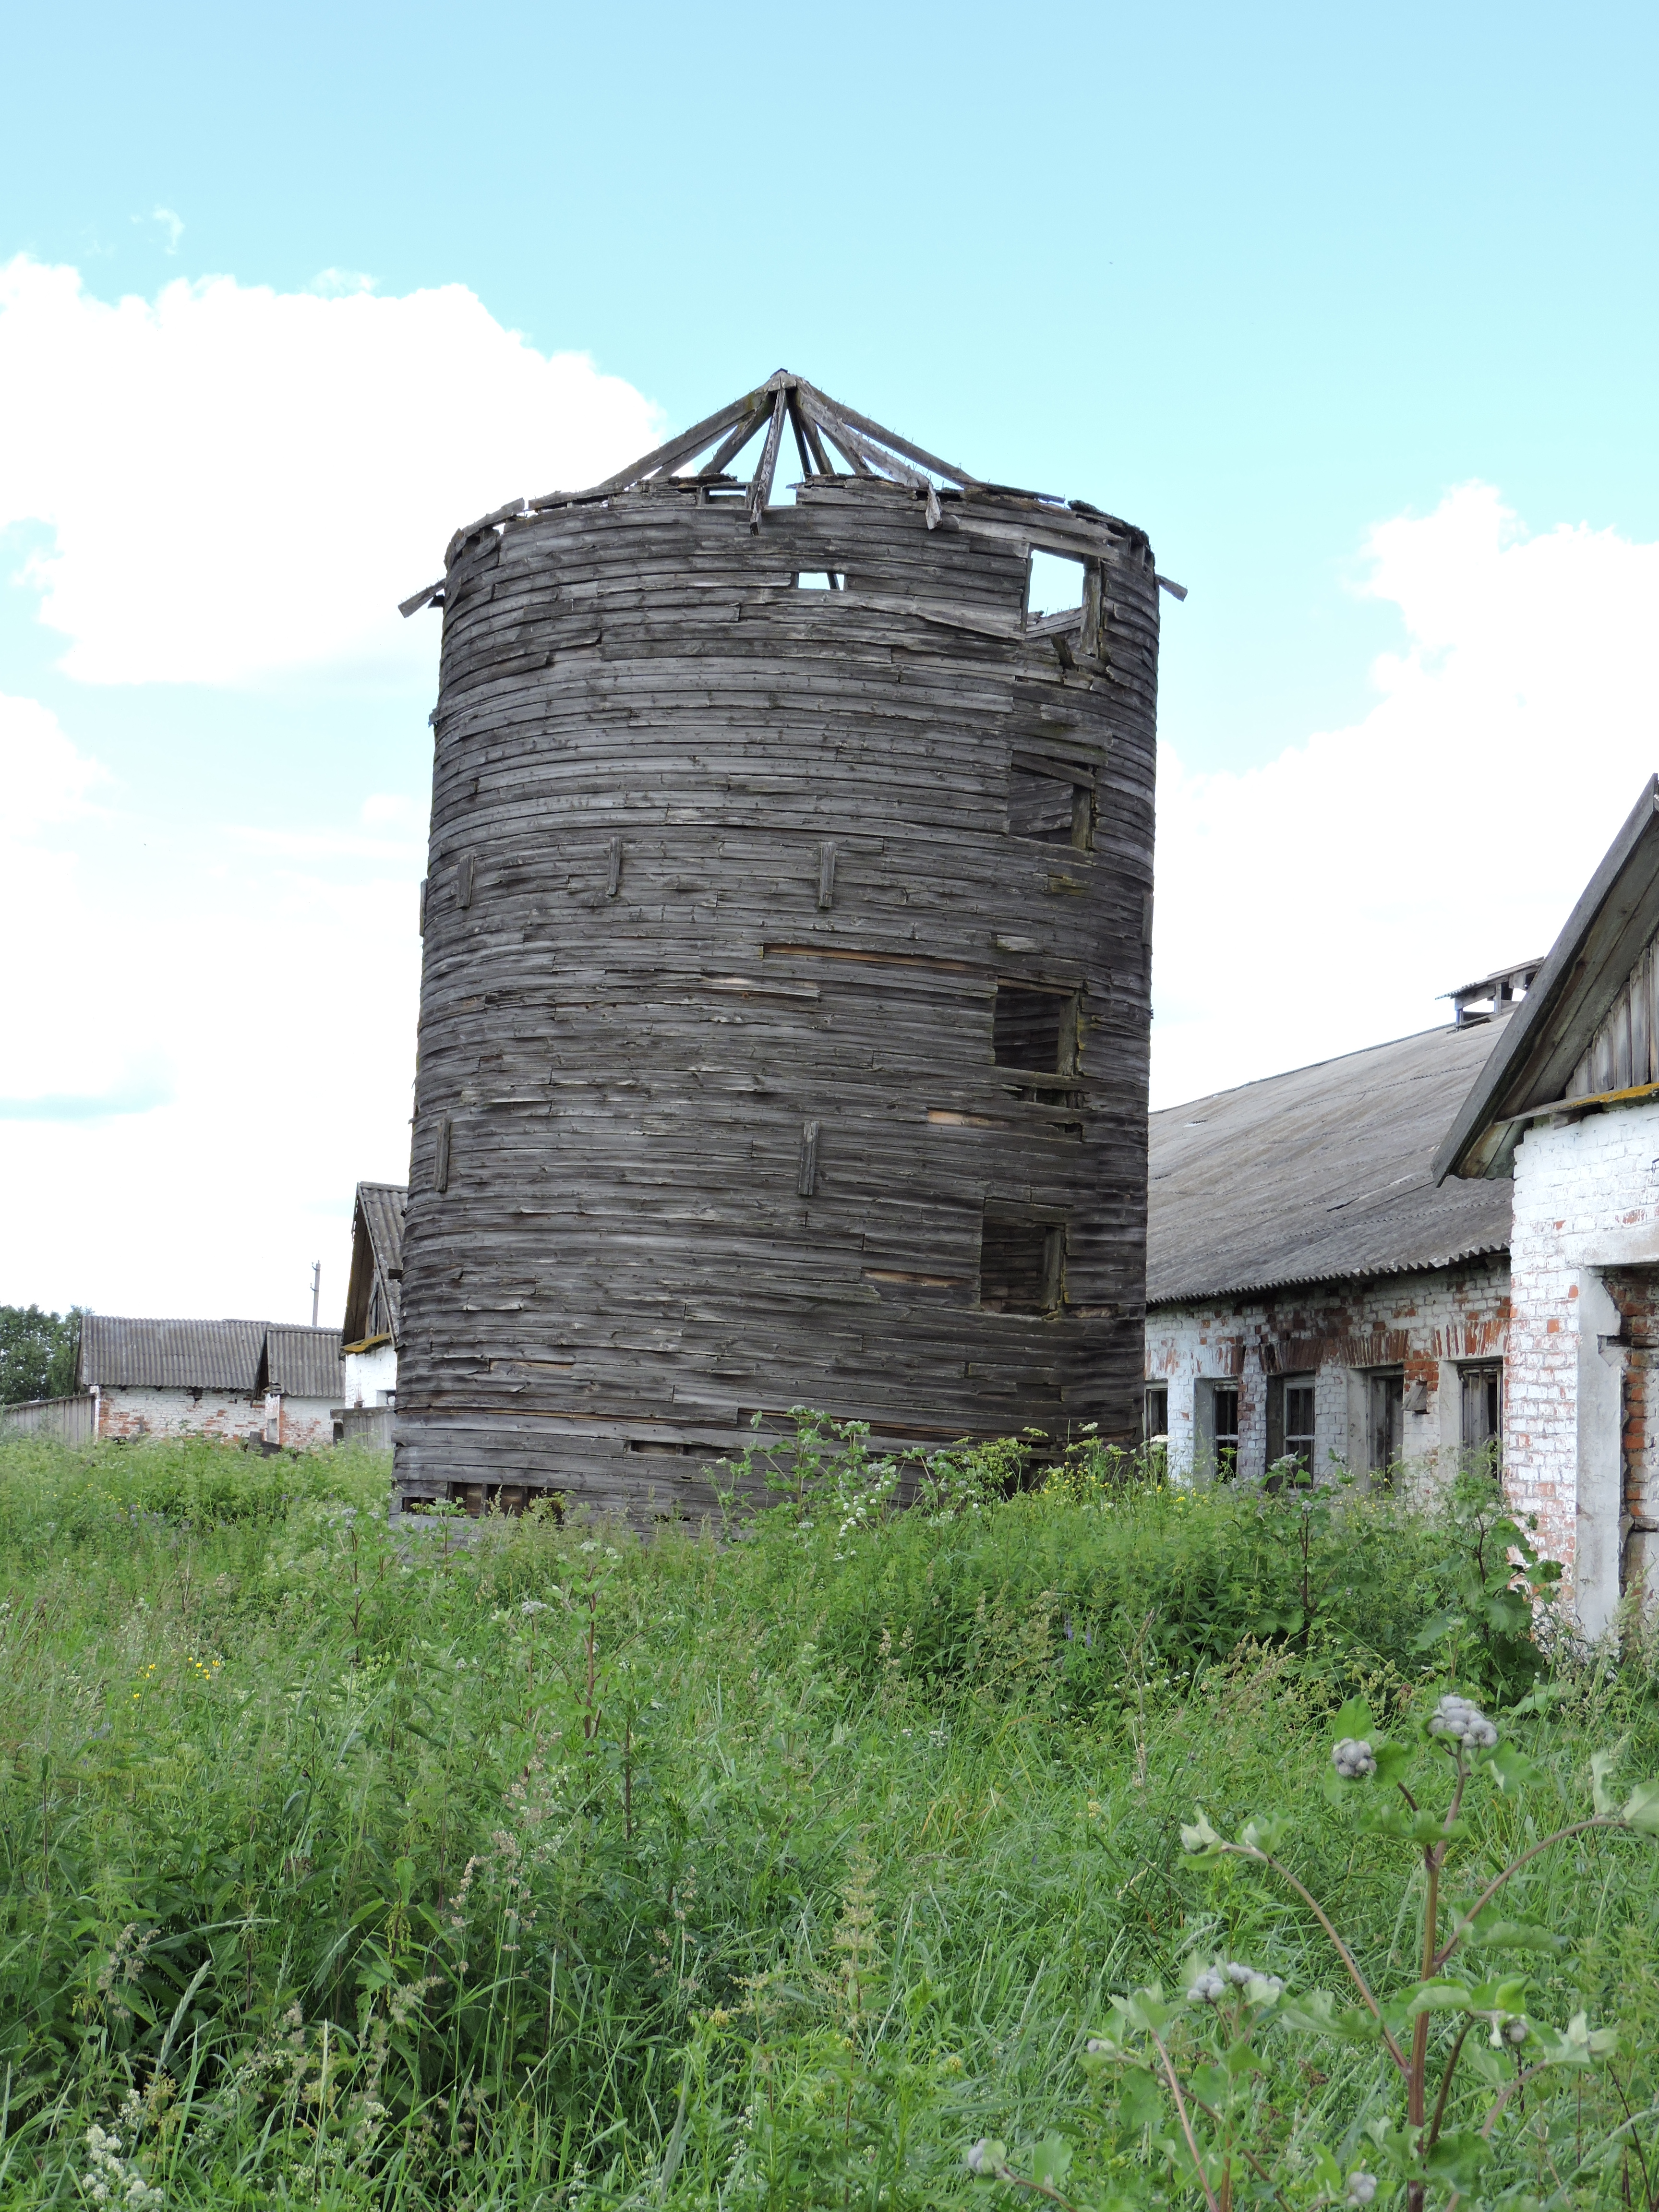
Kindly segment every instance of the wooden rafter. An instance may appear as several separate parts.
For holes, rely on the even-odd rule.
[[[729,464],[769,419],[770,410],[765,404],[757,404],[704,464],[699,473],[711,477],[723,474]]]
[[[747,502],[750,530],[758,531],[761,515],[769,501],[787,408],[787,390],[781,385],[775,391],[772,414],[760,463],[750,483]]]
[[[764,426],[766,439],[749,485],[748,507],[753,527],[770,498],[785,420],[793,430],[805,474],[835,475],[831,448],[858,477],[884,476],[926,497],[930,525],[939,517],[936,477],[952,486],[967,486],[981,481],[819,392],[805,380],[781,369],[757,388],[601,482],[578,492],[554,492],[527,503],[532,512],[598,499],[648,483],[666,483],[686,464],[714,449],[695,474],[701,478],[720,475]]]
[[[730,426],[751,410],[756,395],[747,394],[601,483],[578,493],[555,492],[529,502],[536,511],[603,495],[624,489],[656,472],[672,472],[680,463],[702,451]]]

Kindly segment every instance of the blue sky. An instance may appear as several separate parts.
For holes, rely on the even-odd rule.
[[[1489,871],[1409,894],[1420,929],[1397,958],[1389,921],[1355,920],[1352,964],[1383,981],[1336,1021],[1308,1023],[1304,988],[1247,992],[1249,1018],[1207,1026],[1198,937],[1167,966],[1165,1095],[1182,1096],[1430,1021],[1455,968],[1540,950],[1653,760],[1652,708],[1634,653],[1577,747],[1619,730],[1593,805],[1567,805],[1547,744],[1514,738],[1504,642],[1612,603],[1641,623],[1659,521],[1653,410],[1656,17],[1650,9],[1051,8],[1031,18],[971,6],[798,10],[297,6],[274,15],[219,9],[12,10],[6,41],[14,102],[0,149],[0,258],[77,271],[85,298],[106,303],[218,276],[292,298],[399,300],[456,286],[541,357],[577,352],[638,398],[606,422],[683,424],[782,363],[979,472],[1097,501],[1142,525],[1192,598],[1165,613],[1161,728],[1173,771],[1159,928],[1182,885],[1273,893],[1293,945],[1318,885],[1309,838],[1358,832],[1335,894],[1415,848],[1411,816],[1367,838],[1364,798],[1413,744],[1465,750],[1421,815],[1478,811],[1481,775],[1518,785],[1528,817],[1565,824],[1535,850],[1517,826]],[[327,1064],[319,1042],[302,1076],[271,1040],[307,1031],[301,982],[262,987],[261,934],[295,945],[313,915],[418,875],[431,647],[350,643],[283,667],[178,651],[154,668],[46,599],[41,563],[70,553],[69,526],[39,491],[13,499],[0,546],[0,692],[43,707],[91,777],[40,832],[65,898],[152,921],[178,945],[243,930],[247,994],[221,1013],[214,1046],[307,1092]],[[187,1097],[192,1054],[157,1002],[117,1067],[66,1069],[48,1035],[9,1092],[36,1107],[0,1129],[17,1178],[128,1174],[162,1104],[92,1113],[88,1098]],[[337,1284],[345,1151],[283,1186],[280,1264],[216,1228],[180,1227],[167,1297],[216,1310],[270,1303],[325,1229]],[[0,1249],[0,1294],[150,1307],[162,1296],[89,1220],[68,1244],[42,1226]],[[408,1078],[395,1059],[401,1011],[385,1024],[356,1139],[362,1175],[396,1174]],[[203,432],[234,484],[286,405],[282,380],[234,389]],[[292,563],[291,628],[313,623],[358,526],[319,502],[314,550]],[[417,479],[483,389],[458,381],[428,396],[403,453]],[[549,488],[532,404],[484,498]],[[170,554],[174,605],[225,553],[216,501],[197,499],[198,554]],[[453,514],[433,512],[386,568],[411,588],[434,571]],[[374,982],[327,973],[327,931],[306,956],[337,1014]],[[1530,694],[1571,700],[1571,639]],[[1487,583],[1477,611],[1459,583],[1459,547]],[[168,1185],[167,1219],[190,1224],[189,1192]]]
[[[95,290],[149,289],[180,270],[297,289],[328,267],[370,273],[384,292],[459,281],[542,349],[582,349],[684,422],[783,361],[976,470],[1096,499],[1144,524],[1195,600],[1165,673],[1165,729],[1200,765],[1267,757],[1296,728],[1353,713],[1387,619],[1340,590],[1364,528],[1473,476],[1497,483],[1534,526],[1583,519],[1651,536],[1659,524],[1659,443],[1652,437],[1658,15],[1640,8],[1054,7],[1032,18],[974,5],[756,13],[734,8],[314,8],[268,14],[219,9],[15,10],[7,41],[24,99],[8,117],[2,243],[78,265]]]

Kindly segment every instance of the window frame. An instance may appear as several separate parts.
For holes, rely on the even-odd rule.
[[[1504,1432],[1505,1362],[1500,1358],[1458,1362],[1460,1455],[1465,1465],[1491,1452],[1495,1444],[1494,1465],[1498,1468],[1503,1466]],[[1472,1385],[1480,1385],[1487,1399],[1480,1425],[1486,1429],[1484,1436],[1471,1440]],[[1495,1417],[1488,1422],[1486,1416],[1495,1405]]]
[[[1307,1459],[1304,1461],[1297,1451],[1298,1473],[1291,1479],[1297,1487],[1311,1486],[1315,1482],[1318,1442],[1317,1370],[1273,1375],[1268,1378],[1267,1462],[1269,1473],[1279,1461],[1291,1455],[1293,1449],[1292,1434],[1289,1426],[1289,1399],[1291,1392],[1307,1390],[1310,1401],[1311,1428],[1294,1431],[1295,1441],[1307,1443]]]
[[[1405,1370],[1402,1364],[1362,1370],[1366,1386],[1365,1421],[1365,1473],[1386,1479],[1404,1458],[1404,1431]],[[1391,1454],[1388,1447],[1391,1437],[1395,1447]]]
[[[1215,1480],[1231,1481],[1237,1474],[1242,1400],[1240,1380],[1236,1376],[1200,1376],[1196,1388],[1196,1442],[1201,1452],[1201,1471]],[[1224,1431],[1219,1417],[1220,1401],[1224,1398],[1231,1401],[1231,1425]]]
[[[1149,1445],[1160,1438],[1167,1442],[1169,1431],[1169,1384],[1167,1380],[1149,1380],[1144,1384],[1142,1416],[1143,1443]],[[1152,1403],[1155,1399],[1162,1402],[1162,1425],[1155,1429],[1152,1425]]]

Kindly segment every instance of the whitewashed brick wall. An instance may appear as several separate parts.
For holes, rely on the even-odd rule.
[[[1304,1347],[1293,1356],[1316,1375],[1316,1451],[1322,1468],[1334,1457],[1357,1472],[1366,1465],[1366,1407],[1362,1376],[1369,1367],[1403,1365],[1407,1386],[1420,1381],[1426,1389],[1426,1411],[1404,1418],[1404,1459],[1428,1480],[1454,1458],[1461,1439],[1460,1363],[1504,1358],[1509,1320],[1509,1264],[1501,1253],[1447,1268],[1285,1291],[1273,1298],[1243,1297],[1152,1307],[1146,1320],[1147,1379],[1168,1384],[1170,1466],[1184,1474],[1194,1468],[1199,1388],[1205,1380],[1236,1376],[1240,1386],[1240,1457],[1242,1472],[1259,1474],[1266,1465],[1267,1376],[1283,1347]]]
[[[343,1359],[344,1382],[343,1403],[347,1407],[373,1407],[387,1402],[388,1396],[396,1393],[397,1357],[395,1346],[386,1342],[367,1352],[344,1352]]]
[[[1567,1566],[1581,1625],[1593,1636],[1607,1628],[1618,1601],[1623,1499],[1621,1322],[1602,1279],[1608,1269],[1646,1269],[1659,1265],[1659,1102],[1647,1102],[1555,1125],[1533,1124],[1516,1153],[1506,1459],[1510,1492],[1516,1506],[1537,1514],[1547,1549]]]
[[[234,1440],[263,1437],[266,1427],[265,1396],[206,1390],[198,1391],[143,1385],[106,1386],[100,1397],[98,1431],[101,1438],[134,1440],[147,1437],[206,1436]],[[290,1396],[283,1397],[280,1424],[282,1445],[304,1449],[331,1445],[333,1439],[332,1410],[326,1401]]]

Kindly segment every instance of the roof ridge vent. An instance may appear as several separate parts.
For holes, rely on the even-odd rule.
[[[1450,999],[1454,1007],[1454,1026],[1459,1029],[1484,1024],[1508,1012],[1525,998],[1544,961],[1538,957],[1489,974],[1439,996]]]

